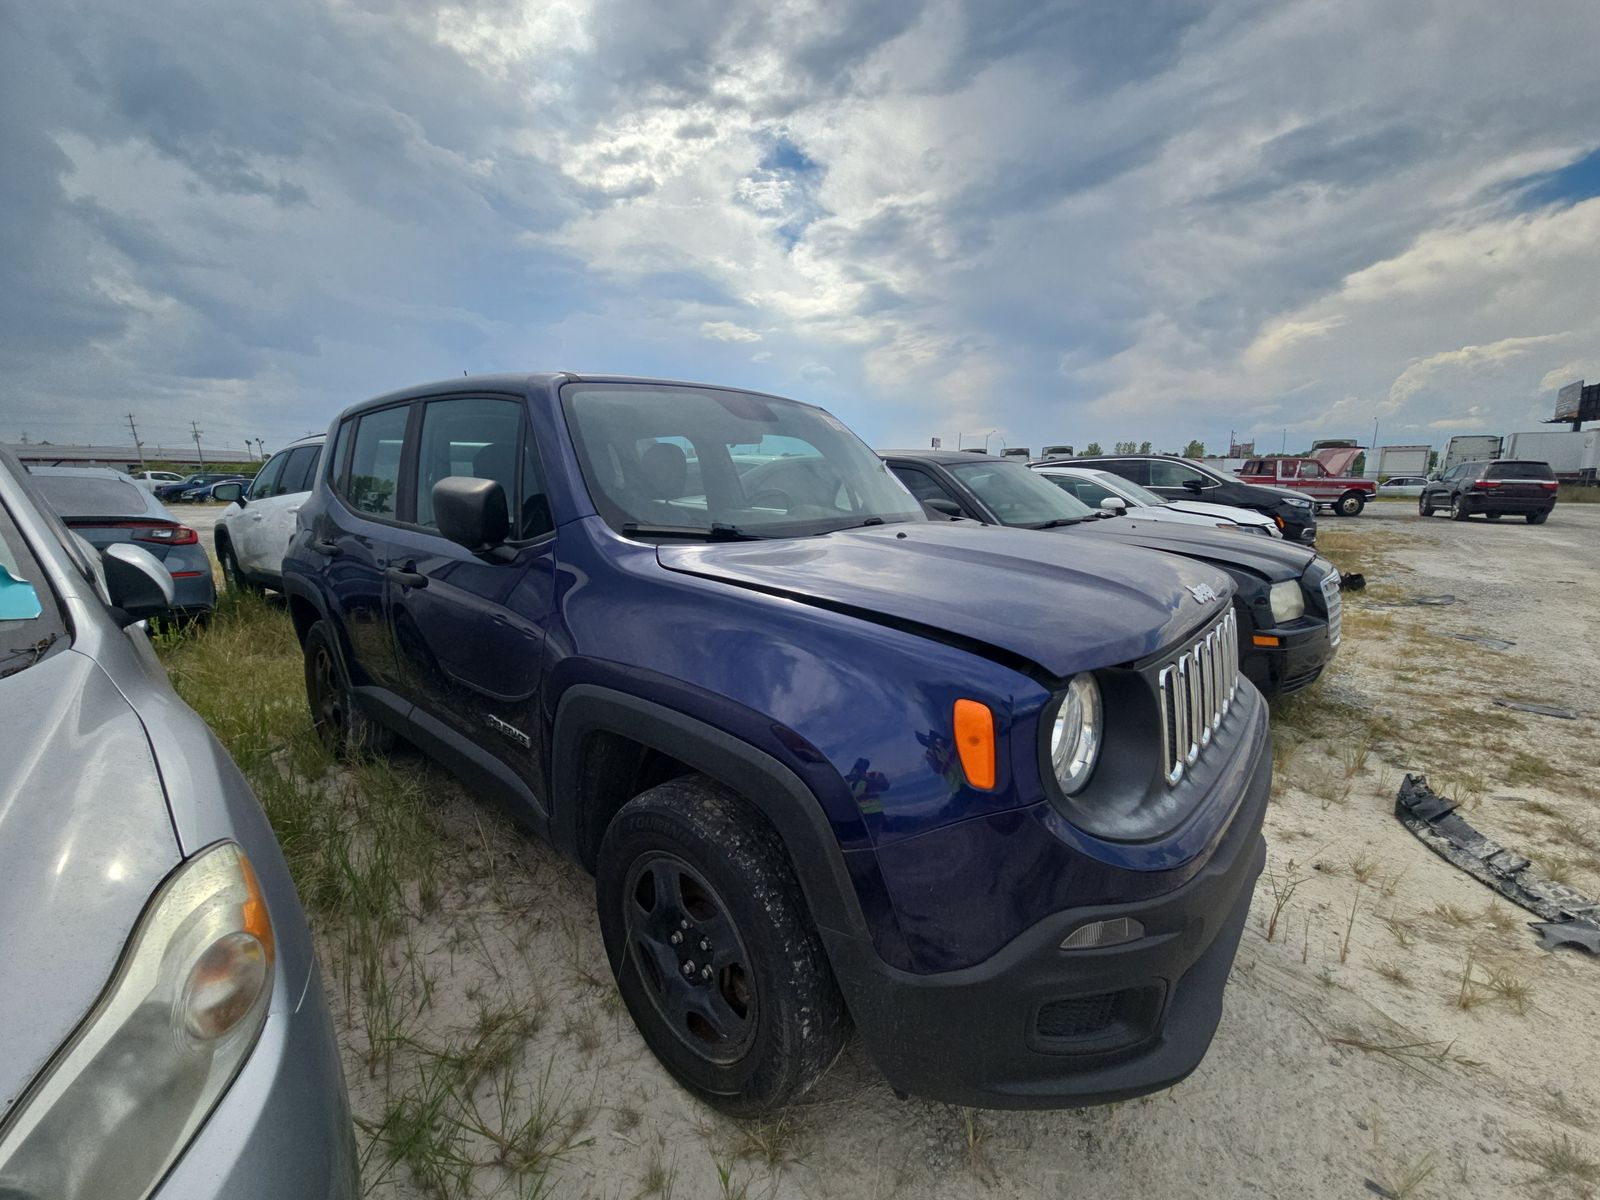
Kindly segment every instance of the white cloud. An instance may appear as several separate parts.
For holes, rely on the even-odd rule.
[[[702,335],[722,342],[755,342],[761,340],[761,335],[755,331],[729,321],[709,321],[701,323],[700,330]]]

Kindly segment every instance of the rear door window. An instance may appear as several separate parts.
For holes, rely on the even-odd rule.
[[[301,493],[310,489],[314,470],[320,450],[319,446],[302,446],[289,451],[287,460],[280,478],[273,494],[278,495]]]
[[[1484,479],[1532,479],[1549,480],[1554,479],[1554,473],[1549,463],[1540,461],[1504,461],[1490,464],[1485,472]]]
[[[348,479],[342,493],[349,504],[358,511],[390,519],[396,516],[404,436],[410,412],[409,404],[363,414],[358,421]]]

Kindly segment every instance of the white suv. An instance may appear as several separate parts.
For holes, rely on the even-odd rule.
[[[299,439],[274,455],[248,485],[218,485],[217,497],[232,500],[216,522],[214,533],[215,554],[230,589],[280,588],[283,557],[296,528],[296,514],[313,485],[325,436],[319,434]]]

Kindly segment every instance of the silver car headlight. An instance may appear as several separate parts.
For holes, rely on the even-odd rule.
[[[265,1023],[272,989],[275,947],[270,917],[252,868],[239,846],[225,841],[191,858],[163,883],[133,931],[114,976],[92,1011],[29,1087],[0,1131],[0,1195],[70,1200],[144,1200],[165,1175],[241,1068]]]
[[[1070,795],[1082,789],[1092,773],[1099,754],[1103,731],[1103,712],[1099,687],[1092,675],[1079,673],[1071,679],[1064,694],[1057,703],[1052,720],[1050,754],[1056,780],[1063,793]]]
[[[1273,584],[1269,592],[1271,610],[1275,623],[1281,623],[1301,617],[1305,611],[1305,598],[1298,579],[1281,581]]]

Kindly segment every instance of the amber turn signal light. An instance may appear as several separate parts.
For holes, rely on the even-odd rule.
[[[956,744],[961,763],[968,782],[974,788],[989,790],[994,788],[996,777],[995,726],[993,714],[988,705],[969,699],[957,699],[954,704],[954,725]]]

